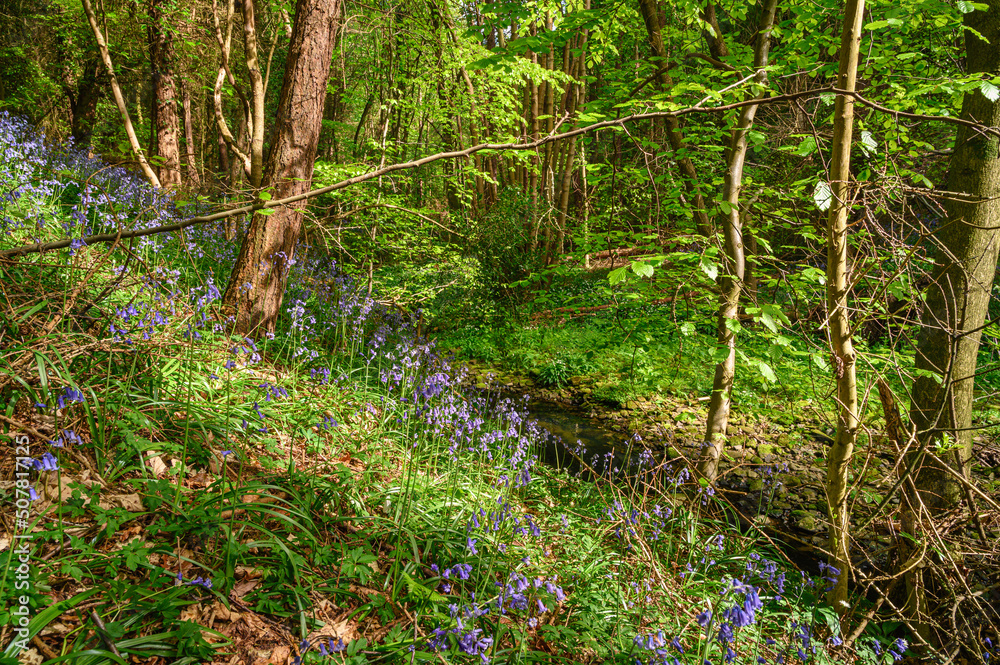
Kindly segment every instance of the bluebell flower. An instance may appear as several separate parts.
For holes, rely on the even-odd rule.
[[[33,460],[32,464],[35,469],[39,471],[54,471],[59,469],[58,459],[50,452],[45,452],[39,460]]]

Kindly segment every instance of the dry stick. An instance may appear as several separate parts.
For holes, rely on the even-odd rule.
[[[104,624],[100,617],[95,610],[91,610],[91,616],[98,628],[102,639],[113,654],[121,659],[121,655],[113,641],[108,634]]]
[[[440,160],[461,158],[486,150],[496,151],[513,150],[517,151],[532,150],[549,143],[582,135],[602,129],[622,126],[628,123],[656,118],[675,117],[700,113],[707,114],[728,111],[754,104],[787,102],[814,95],[831,93],[851,96],[863,105],[912,119],[943,122],[971,127],[1000,138],[1000,128],[989,127],[963,118],[921,115],[887,109],[865,99],[857,93],[830,86],[775,96],[765,100],[753,99],[707,108],[698,105],[673,111],[642,113],[596,123],[559,134],[550,134],[537,140],[525,143],[480,144],[461,150],[438,153],[408,162],[398,163],[327,186],[282,199],[258,202],[204,216],[196,216],[183,221],[151,228],[89,236],[81,239],[86,244],[110,242],[117,238],[126,239],[176,231],[195,225],[214,222],[234,216],[284,206],[342,189],[398,171],[417,167]],[[64,248],[70,245],[74,238],[44,243],[35,243],[0,251],[0,260],[13,258],[18,256]]]

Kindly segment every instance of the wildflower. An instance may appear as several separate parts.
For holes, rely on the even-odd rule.
[[[471,537],[467,539],[467,547],[472,555],[477,555],[478,551],[475,546],[478,540]]]
[[[59,469],[58,459],[50,452],[46,452],[41,458],[40,460],[33,460],[32,463],[35,469],[39,471],[54,471]]]
[[[39,497],[34,487],[29,487],[28,490],[29,496],[29,500],[33,502],[39,499]]]
[[[889,647],[888,652],[892,657],[894,662],[902,659],[903,653],[907,650],[908,644],[903,638],[899,638]]]
[[[73,402],[83,403],[85,400],[83,393],[68,386],[67,386],[63,395],[59,396],[58,401],[58,408],[63,409],[67,403],[75,403]]]
[[[703,627],[707,627],[711,621],[712,615],[711,610],[707,610],[699,614],[698,614],[696,618],[699,625]]]

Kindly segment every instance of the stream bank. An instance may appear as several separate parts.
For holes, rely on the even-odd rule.
[[[744,527],[755,526],[768,536],[784,543],[799,565],[814,568],[825,556],[827,519],[825,450],[834,431],[818,407],[807,402],[787,406],[780,421],[733,415],[720,469],[719,490],[738,512],[738,519]],[[554,389],[537,385],[530,377],[502,372],[482,363],[466,362],[469,386],[481,390],[494,390],[513,396],[529,395],[528,412],[571,449],[579,440],[587,450],[585,458],[617,450],[620,455],[638,440],[662,460],[679,462],[680,467],[697,458],[702,446],[707,398],[694,395],[664,395],[629,400],[614,406],[594,399],[594,385],[585,377],[575,377],[565,387]],[[868,455],[863,485],[853,508],[856,519],[864,521],[881,502],[886,489],[878,481],[891,477],[895,457],[877,443],[858,453]],[[891,551],[899,528],[891,519],[900,499],[893,495],[888,504],[889,516],[874,520],[870,529],[856,535],[856,567],[863,572],[873,572],[889,562],[868,560],[869,553]]]

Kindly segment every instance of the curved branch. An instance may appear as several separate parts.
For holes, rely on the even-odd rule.
[[[417,167],[445,159],[458,159],[483,151],[522,151],[533,150],[548,143],[587,134],[599,130],[620,127],[632,122],[668,117],[680,117],[685,115],[718,113],[742,108],[749,105],[780,103],[820,94],[832,93],[852,96],[860,103],[884,112],[898,114],[922,120],[934,120],[972,127],[986,134],[1000,137],[1000,128],[986,126],[976,122],[954,117],[925,116],[887,109],[864,99],[859,94],[831,87],[826,87],[774,96],[763,100],[755,98],[713,107],[692,106],[677,110],[642,113],[596,123],[558,134],[550,134],[533,141],[521,143],[483,143],[461,150],[438,153],[407,162],[394,164],[329,185],[287,198],[251,203],[235,208],[152,228],[94,235],[79,239],[86,245],[177,231],[194,225],[210,223],[234,216],[288,205],[336,191],[392,173]],[[0,251],[0,260],[30,254],[65,248],[78,239],[67,238],[57,241],[31,244]]]

